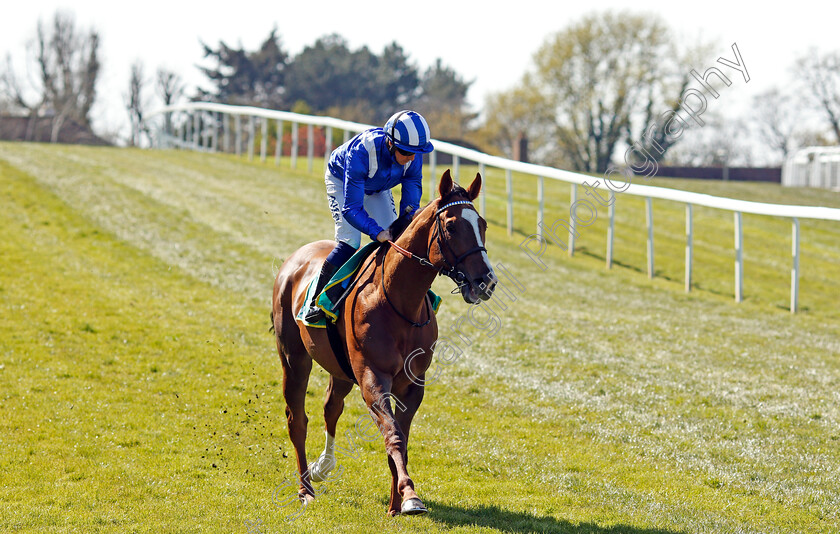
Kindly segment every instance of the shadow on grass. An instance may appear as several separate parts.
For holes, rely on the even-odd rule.
[[[445,524],[449,527],[468,526],[474,526],[491,528],[501,532],[526,534],[535,533],[598,534],[680,534],[680,531],[661,529],[651,529],[639,528],[626,525],[618,525],[605,527],[590,523],[575,524],[568,521],[547,516],[538,517],[533,515],[505,510],[495,506],[481,506],[473,508],[466,508],[433,501],[425,501],[430,511],[428,517],[436,522]]]

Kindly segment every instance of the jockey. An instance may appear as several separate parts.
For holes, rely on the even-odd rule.
[[[322,266],[313,298],[316,299],[332,276],[360,247],[363,232],[375,241],[386,242],[393,238],[387,228],[398,218],[391,189],[401,183],[401,199],[399,213],[410,221],[422,198],[422,154],[433,151],[429,127],[424,118],[414,111],[403,110],[393,115],[382,128],[373,128],[360,133],[331,153],[325,176],[329,206],[335,225],[335,240],[337,244]],[[326,316],[313,300],[309,305],[304,318],[313,324]]]

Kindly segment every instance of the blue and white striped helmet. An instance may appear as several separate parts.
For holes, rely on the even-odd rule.
[[[407,110],[403,110],[393,115],[386,123],[383,129],[388,137],[396,147],[409,152],[418,153],[430,153],[434,148],[430,141],[431,137],[429,128],[425,119],[418,112]]]

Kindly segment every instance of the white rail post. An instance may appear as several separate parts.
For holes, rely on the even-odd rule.
[[[330,156],[332,152],[332,126],[325,126],[325,150],[324,152],[325,164],[328,163]]]
[[[198,149],[200,143],[199,138],[200,140],[200,114],[201,113],[197,112],[193,114],[193,136],[192,140],[194,149]]]
[[[227,153],[231,153],[232,151],[230,129],[230,116],[226,113],[222,114],[223,120],[222,126],[223,130],[224,144],[224,151]]]
[[[203,127],[206,132],[206,138],[207,138],[205,147],[209,150],[214,150],[214,140],[215,114],[211,112],[206,112],[204,120],[205,123]],[[211,127],[211,121],[214,124]]]
[[[260,158],[261,162],[265,163],[267,158],[268,126],[269,120],[265,118],[260,118],[261,126],[261,137],[260,154]]]
[[[693,206],[690,204],[686,204],[686,239],[685,262],[685,290],[687,293],[691,291],[692,279],[693,244]]]
[[[615,201],[609,204],[608,210],[609,220],[609,224],[607,234],[606,268],[611,269],[613,261],[614,244],[615,207]]]
[[[479,163],[479,172],[482,177],[482,185],[479,200],[479,212],[482,217],[484,217],[486,213],[486,206],[487,184],[486,167],[484,163]]]
[[[192,135],[193,127],[193,121],[191,115],[187,115],[185,123],[185,135],[184,140],[187,145],[193,145],[193,133]]]
[[[652,197],[646,197],[646,219],[648,232],[647,245],[647,267],[649,280],[654,277],[654,237],[652,201]]]
[[[202,112],[200,119],[202,145],[205,149],[209,149],[210,145],[210,140],[211,132],[206,123],[208,114]]]
[[[172,119],[172,112],[166,112],[164,115],[164,132],[167,137],[174,135]],[[168,140],[165,142],[168,143]]]
[[[537,228],[537,236],[541,241],[543,236],[542,231],[542,225],[540,224],[544,218],[544,205],[545,201],[544,192],[544,176],[538,176],[537,190],[538,198]]]
[[[343,130],[343,139],[342,143],[346,143],[350,138],[350,131],[348,130]]]
[[[282,152],[283,126],[283,121],[279,119],[275,121],[276,129],[276,135],[275,158],[275,165],[279,166],[281,162]]]
[[[249,161],[252,161],[254,157],[255,145],[255,117],[250,115],[249,119],[248,142],[248,157]]]
[[[575,217],[570,217],[569,225],[570,229],[569,238],[569,244],[568,253],[570,257],[574,256],[575,243],[576,239],[576,221]],[[574,211],[573,207],[577,201],[577,184],[571,184],[570,203],[570,216]]]
[[[739,303],[743,301],[743,243],[742,220],[741,212],[734,212],[735,228],[735,250],[736,254],[735,269],[735,300]]]
[[[218,137],[219,137],[220,113],[216,112],[218,113],[212,114],[213,120],[213,125],[212,144],[211,148],[213,152],[217,152],[219,148]]]
[[[510,169],[506,169],[506,180],[507,202],[507,208],[506,212],[507,216],[507,234],[512,237],[513,231],[514,220],[513,207],[513,187],[512,172]]]
[[[436,182],[437,152],[433,150],[430,154],[430,185],[429,189],[430,201],[435,199],[436,191]]]
[[[454,154],[453,159],[453,175],[452,177],[455,182],[457,182],[459,178],[460,168],[460,157]]]
[[[297,164],[299,133],[298,123],[292,121],[292,137],[291,160],[291,169],[297,169]]]
[[[236,147],[235,152],[237,156],[241,156],[242,150],[242,133],[241,116],[237,114],[235,117],[235,141]]]
[[[313,170],[314,148],[314,126],[311,124],[307,124],[307,169],[310,174]]]
[[[793,218],[792,233],[792,248],[793,264],[791,274],[791,306],[790,304],[791,313],[796,313],[798,310],[799,274],[799,223],[798,218]]]

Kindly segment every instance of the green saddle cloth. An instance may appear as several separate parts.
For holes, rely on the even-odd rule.
[[[357,251],[349,260],[342,265],[326,285],[323,291],[318,297],[316,304],[321,308],[332,322],[336,322],[339,316],[340,308],[332,311],[333,303],[328,297],[327,290],[337,285],[341,285],[342,291],[338,293],[339,298],[353,280],[364,260],[379,248],[380,242],[371,242]],[[303,305],[295,318],[308,326],[314,327],[325,328],[326,324],[324,319],[313,324],[305,320],[304,314],[308,302],[311,302],[312,294],[315,290],[318,276],[316,275],[308,285]],[[439,309],[443,299],[429,289],[428,293],[435,315]]]

